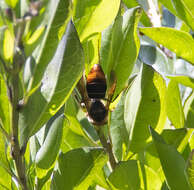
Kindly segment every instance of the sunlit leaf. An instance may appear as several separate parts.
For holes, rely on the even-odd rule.
[[[11,189],[11,177],[9,173],[8,175],[8,173],[3,167],[2,168],[0,164],[0,189],[9,190]]]
[[[141,1],[133,0],[123,0],[124,4],[129,8],[136,7],[136,6],[140,6],[142,2]],[[140,21],[143,25],[147,27],[151,26],[151,24],[150,20],[144,10],[143,9],[142,17],[141,15]]]
[[[10,131],[10,103],[7,95],[8,91],[7,93],[7,88],[5,82],[0,75],[0,118],[3,125],[2,127],[9,133]]]
[[[194,29],[194,21],[193,23],[194,15],[194,11],[193,7],[194,5],[193,1],[189,0],[172,0],[172,4],[173,4],[176,10],[177,14],[177,16],[181,18],[184,22],[186,22],[188,26],[190,26],[193,31]]]
[[[111,174],[108,179],[109,179],[110,183],[117,189],[123,190],[136,189],[140,189],[140,178],[137,161],[133,160],[131,160],[124,162],[120,162]]]
[[[154,143],[156,147],[161,163],[166,179],[167,182],[169,187],[174,190],[181,190],[186,189],[191,190],[191,188],[187,180],[187,177],[185,172],[185,168],[186,164],[184,159],[172,145],[167,145],[161,136],[157,133],[150,127],[150,129]]]
[[[159,0],[168,10],[176,16],[183,20],[185,23],[193,29],[194,26],[193,21],[193,14],[194,16],[193,9],[193,1],[191,0],[175,0],[169,1],[163,0]]]
[[[67,116],[67,121],[66,119],[64,123],[63,136],[62,144],[61,148],[63,152],[64,153],[70,150],[77,148],[87,147],[92,146],[92,143],[88,141],[88,139],[83,132],[82,126],[80,124],[75,118]]]
[[[43,37],[43,35],[46,29],[46,27],[42,26],[40,26],[30,37],[26,37],[26,39],[24,41],[25,52],[27,56],[32,54],[32,53],[34,50],[39,44]]]
[[[144,64],[143,67],[131,86],[128,91],[126,96],[124,117],[127,129],[130,134],[129,137],[129,145],[130,151],[137,152],[144,148],[145,148],[147,142],[149,142],[150,132],[149,134],[148,126],[150,125],[157,130],[160,131],[163,129],[166,120],[165,99],[166,88],[164,80],[160,74],[156,72],[153,68],[149,66]]]
[[[58,160],[58,167],[54,172],[51,185],[51,190],[64,190],[64,187],[66,190],[77,189],[88,189],[89,185],[93,183],[101,181],[101,184],[104,180],[104,175],[102,171],[101,171],[103,166],[107,161],[107,157],[103,150],[104,149],[98,148],[94,149],[90,149],[86,150],[82,149],[75,149],[70,151],[66,153],[65,154],[61,153]]]
[[[173,80],[171,80],[168,85],[166,96],[166,105],[167,115],[171,122],[173,126],[175,126],[177,128],[182,128],[184,126],[184,122],[185,120],[183,111],[182,102],[181,100],[179,88],[177,82]]]
[[[194,89],[194,79],[188,76],[178,75],[174,75],[176,76],[166,76],[169,78],[172,80],[173,80],[185,86],[190,87]]]
[[[170,50],[176,53],[177,56],[187,60],[188,61],[193,64],[194,64],[194,40],[191,35],[183,31],[177,30],[172,28],[162,27],[159,27],[155,28],[140,28],[140,31],[158,43],[161,44]]]
[[[188,162],[187,171],[189,178],[189,180],[193,188],[194,188],[194,150],[192,150],[192,151],[189,158]]]
[[[123,155],[123,146],[128,147],[128,143],[129,135],[126,128],[124,120],[124,105],[125,95],[123,94],[121,98],[114,111],[112,112],[111,117],[110,131],[113,145],[113,150],[115,154],[116,155],[118,160],[121,160]]]
[[[15,8],[15,7],[18,2],[18,0],[5,0],[5,1],[7,4],[8,5],[13,8]]]
[[[27,104],[22,110],[20,114],[20,123],[21,141],[23,142],[38,131],[48,119],[58,111],[68,98],[73,90],[77,82],[80,78],[83,71],[84,64],[83,51],[76,32],[72,22],[69,22],[67,30],[61,41],[54,58],[49,64],[45,72],[41,87],[30,97]]]
[[[138,36],[137,35],[137,25],[139,21],[141,14],[142,10],[140,7],[136,7],[130,9],[125,12],[123,16],[118,16],[113,24],[104,31],[103,30],[102,36],[100,56],[101,56],[101,63],[104,70],[108,77],[106,78],[110,79],[110,74],[112,70],[115,72],[117,83],[116,88],[115,97],[126,87],[128,79],[131,73],[135,63],[139,50],[140,45]]]
[[[63,123],[64,116],[62,115],[61,115],[53,121],[50,125],[48,133],[44,142],[40,149],[38,151],[36,155],[36,164],[39,168],[48,169],[54,162],[58,154],[60,147],[62,139]]]
[[[52,59],[56,51],[58,45],[66,29],[66,27],[70,19],[71,12],[70,14],[69,9],[69,0],[53,0],[49,2],[47,6],[45,17],[43,24],[43,26],[47,25],[43,41],[41,45],[41,47],[38,52],[38,56],[36,61],[37,63],[35,70],[34,76],[31,80],[31,87],[33,88],[37,86],[40,82],[43,76],[45,70],[48,64]]]
[[[12,32],[8,29],[6,29],[4,33],[3,49],[5,59],[7,60],[11,60],[13,59],[14,47],[14,36]]]
[[[188,128],[194,128],[194,92],[192,92],[188,98],[186,100],[184,106],[185,122],[185,126]]]
[[[118,12],[120,5],[120,0],[100,0],[102,1],[96,0],[91,1],[85,0],[74,0],[73,2],[74,8],[74,12],[73,19],[81,41],[82,41],[87,37],[91,35],[102,31],[112,23]]]
[[[127,160],[129,161],[121,162],[120,162],[113,172],[110,174],[109,179],[110,183],[115,187],[113,189],[124,190],[135,189],[133,190],[140,189],[159,190],[160,190],[162,183],[159,177],[156,172],[155,172],[149,167],[140,163],[135,160]]]

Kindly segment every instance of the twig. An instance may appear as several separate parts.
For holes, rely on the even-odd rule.
[[[25,172],[25,168],[24,159],[21,153],[18,138],[18,129],[19,113],[17,109],[17,107],[19,100],[19,74],[12,75],[11,86],[13,96],[11,104],[12,105],[11,124],[12,131],[11,148],[13,159],[14,159],[18,175],[19,180],[23,190],[28,190],[26,177]],[[14,65],[14,67],[16,63],[17,64],[16,62]]]
[[[156,27],[160,27],[161,25],[161,16],[159,12],[159,10],[155,3],[154,4],[153,0],[148,0],[148,7],[149,5],[148,15],[153,26]]]
[[[114,155],[112,150],[112,146],[110,142],[107,141],[102,131],[102,127],[98,128],[100,127],[96,127],[96,130],[98,134],[100,141],[102,145],[105,149],[109,156],[109,159],[112,170],[113,169],[115,168],[117,163]]]

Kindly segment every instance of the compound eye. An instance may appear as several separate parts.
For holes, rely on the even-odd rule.
[[[97,122],[101,122],[104,121],[105,118],[107,114],[107,111],[103,103],[99,100],[94,100],[96,101],[92,101],[91,108],[90,106],[89,114],[92,119]]]

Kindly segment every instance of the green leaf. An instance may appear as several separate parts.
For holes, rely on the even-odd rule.
[[[185,23],[193,29],[194,25],[192,19],[193,21],[193,1],[191,0],[175,0],[169,1],[163,0],[159,0],[167,9],[176,16],[183,20]]]
[[[7,147],[5,137],[3,135],[1,131],[0,132],[0,166],[3,167],[8,170],[10,169],[8,169],[9,167],[8,161],[7,158],[7,149],[6,151]]]
[[[40,168],[44,169],[48,169],[54,162],[58,154],[60,147],[62,139],[63,123],[64,117],[65,116],[61,115],[52,122],[45,140],[43,144],[39,150],[36,155],[36,160],[35,158],[36,165]]]
[[[13,59],[14,49],[14,36],[12,32],[13,31],[9,31],[11,30],[7,28],[4,33],[3,49],[4,58],[7,60],[11,60]]]
[[[7,152],[6,148],[7,150],[6,142],[5,138],[1,132],[0,130],[0,186],[1,188],[9,190],[11,186],[11,177],[9,173],[8,174],[8,170],[10,173],[9,165],[7,157]]]
[[[4,168],[0,166],[0,189],[6,190],[10,190],[11,188],[11,178],[12,178]]]
[[[27,139],[38,131],[48,119],[58,111],[68,98],[73,90],[77,82],[80,78],[82,74],[84,65],[83,50],[80,43],[76,32],[72,22],[70,22],[67,29],[66,33],[63,37],[57,49],[57,51],[52,61],[51,61],[46,69],[42,82],[42,86],[33,94],[29,98],[28,102],[21,111],[20,116],[19,124],[20,128],[21,140],[22,143],[26,141]]]
[[[44,32],[45,32],[46,28],[45,26],[39,26],[33,34],[29,36],[29,35],[26,37],[25,38],[23,41],[24,41],[23,43],[26,55],[26,56],[30,56],[36,47],[38,47],[38,46],[42,40]]]
[[[23,77],[23,82],[22,80],[25,90],[25,94],[28,89],[28,86],[30,81],[33,76],[35,65],[35,61],[33,57],[31,55],[26,61],[24,66]]]
[[[64,108],[65,115],[67,115],[71,116],[76,117],[76,116],[78,112],[78,107],[74,99],[73,94],[68,98],[68,99],[65,105],[65,110]]]
[[[64,123],[63,136],[62,144],[61,148],[63,152],[64,153],[73,149],[78,148],[87,147],[92,146],[92,145],[85,136],[85,135],[82,130],[83,130],[82,127],[78,121],[74,118],[68,116]]]
[[[189,143],[190,148],[193,149],[194,149],[194,140],[193,136],[194,138],[194,133],[192,133]],[[194,131],[194,130],[193,129],[193,131]]]
[[[45,29],[45,27],[41,26],[27,39],[26,38],[26,42],[29,46],[30,45],[36,42],[39,38]]]
[[[182,140],[184,140],[185,136],[187,135],[187,131],[189,131],[185,128],[181,128],[179,129],[167,129],[163,130],[161,135],[165,141],[166,143],[167,144],[172,145],[176,148],[178,148]]]
[[[179,153],[180,152],[182,154],[188,144],[188,142],[190,142],[192,138],[193,129],[179,128],[181,129],[167,129],[163,130],[162,134],[161,135],[164,139],[167,144],[171,144],[171,145],[175,146]]]
[[[194,24],[193,20],[194,18],[194,11],[193,7],[194,5],[193,1],[189,0],[172,0],[172,2],[176,10],[177,14],[177,16],[183,20],[187,25],[191,27],[192,30],[194,30]]]
[[[192,130],[188,130],[184,128],[180,128],[182,129],[167,129],[163,130],[161,135],[168,145],[172,145],[174,147],[181,153],[185,150],[185,148],[188,144],[189,139],[192,139],[191,134],[192,134]],[[140,160],[144,163],[153,169],[158,175],[162,181],[166,178],[165,177],[162,170],[161,165],[158,154],[153,142],[147,146],[142,155],[144,157]]]
[[[181,98],[180,95],[179,88],[177,82],[173,80],[171,80],[168,85],[166,96],[166,109],[167,115],[172,124],[175,128],[182,128],[184,125],[185,120],[184,115]]]
[[[150,127],[150,131],[152,135],[153,140],[157,150],[160,160],[169,188],[173,190],[181,190],[185,189],[191,190],[191,188],[187,180],[187,177],[185,171],[185,161],[175,148],[175,147],[171,145],[167,145],[161,136],[157,133]]]
[[[41,47],[38,51],[39,55],[36,61],[37,63],[36,67],[35,68],[35,72],[33,77],[31,81],[32,88],[36,87],[40,82],[44,73],[45,69],[49,63],[52,59],[54,55],[58,45],[61,40],[64,33],[66,29],[66,27],[70,19],[69,4],[69,0],[50,0],[47,6],[45,17],[43,24],[43,26],[47,25],[46,31],[45,34]]]
[[[144,164],[138,162],[139,168],[140,177],[141,183],[141,189],[154,190],[161,190],[162,182],[158,174],[158,172],[156,172],[151,168],[146,165],[142,165]]]
[[[192,64],[194,64],[194,41],[191,35],[185,32],[174,29],[172,28],[158,27],[156,28],[139,28],[140,31],[158,43],[161,44],[170,50],[176,53],[177,56],[182,58],[188,61]]]
[[[97,151],[95,149],[91,151],[91,153],[93,157],[94,163],[92,169],[90,171],[89,175],[86,177],[84,181],[80,183],[77,187],[73,188],[76,190],[79,190],[88,189],[89,186],[93,184],[97,184],[104,188],[108,190],[109,188],[106,181],[105,176],[103,169],[104,165],[106,164],[108,160],[108,156],[101,150]]]
[[[152,45],[144,44],[146,45],[141,45],[138,57],[139,60],[144,63],[150,65],[160,73],[165,75],[171,73],[172,73],[172,64],[168,59],[162,50]]]
[[[177,75],[173,76],[167,76],[168,78],[177,82],[188,87],[190,87],[194,89],[194,79],[188,76],[180,76],[182,75],[178,76]]]
[[[193,19],[194,15],[194,1],[190,0],[182,0],[182,4],[184,4],[184,6],[187,10],[192,16],[191,16]]]
[[[158,1],[160,2],[173,14],[177,16],[177,13],[173,5],[172,1],[160,0]]]
[[[91,68],[94,64],[98,64],[99,62],[99,42],[101,38],[101,37],[100,33],[99,33],[95,35],[90,38],[86,41],[85,41],[82,43],[84,51],[85,59],[85,71],[86,77],[89,72],[90,72]]]
[[[74,0],[73,3],[74,9],[73,20],[75,24],[77,30],[80,37],[81,42],[82,41],[93,34],[101,32],[111,24],[115,18],[118,12],[120,5],[120,0],[100,0],[102,1],[95,0],[91,1],[85,0]]]
[[[5,38],[4,40],[4,34],[7,28],[5,26],[1,26],[0,29],[0,48],[1,46],[0,51],[0,55],[3,59],[4,55],[4,48],[1,48],[4,46],[4,42]],[[5,23],[1,24],[4,25],[4,24]]]
[[[36,155],[38,151],[40,148],[40,144],[37,137],[36,136],[35,134],[34,137],[33,135],[30,139],[30,153],[32,162],[35,162]]]
[[[5,1],[7,4],[8,5],[12,8],[15,8],[18,2],[18,0],[5,0]]]
[[[124,118],[124,109],[125,95],[123,94],[119,102],[116,107],[116,109],[112,112],[111,116],[110,131],[113,147],[113,151],[118,160],[122,160],[123,153],[123,146],[128,147],[128,141],[129,137],[128,132],[125,125]]]
[[[7,94],[7,88],[5,82],[0,75],[0,120],[2,121],[0,121],[3,128],[9,133],[10,131],[10,104]]]
[[[89,147],[93,145],[97,145],[91,140],[90,136],[90,132],[89,130],[91,130],[92,126],[88,126],[89,129],[88,131],[84,130],[86,129],[87,122],[86,124],[85,122],[83,126],[83,122],[78,120],[77,117],[77,112],[78,112],[75,100],[74,101],[73,96],[70,96],[68,100],[65,105],[65,109],[64,112],[67,119],[64,123],[63,135],[64,133],[62,146],[61,148],[63,152],[64,153],[70,150],[77,148],[85,147]]]
[[[138,165],[137,161],[133,160],[131,160],[124,162],[120,162],[116,167],[112,173],[110,175],[108,179],[111,184],[117,189],[122,190],[136,189],[140,189],[140,178],[139,174]]]
[[[104,176],[101,170],[107,161],[107,157],[102,148],[96,148],[94,149],[86,149],[88,150],[80,149],[75,149],[70,151],[66,153],[61,153],[58,160],[58,167],[54,172],[51,185],[51,190],[62,190],[67,189],[65,190],[80,189],[88,189],[89,185],[92,185],[92,183],[101,181],[105,183],[104,180]]]
[[[164,175],[161,169],[161,164],[158,156],[157,151],[154,145],[153,140],[144,150],[142,156],[144,157],[140,157],[140,161],[142,162],[151,168],[156,172],[158,173],[158,174],[161,178],[162,181],[164,179],[163,175]]]
[[[193,124],[194,122],[194,92],[192,92],[188,98],[186,100],[184,106],[185,122],[185,127],[190,128],[194,128]]]
[[[194,190],[194,176],[193,178],[194,174],[194,148],[191,153],[188,161],[187,170],[189,180]]]
[[[101,63],[104,71],[107,75],[109,80],[111,71],[114,70],[116,76],[117,82],[115,96],[116,97],[126,86],[127,81],[132,71],[136,59],[138,54],[140,45],[136,30],[137,30],[137,26],[141,15],[142,9],[139,7],[128,9],[123,16],[118,16],[112,26],[108,27],[102,34],[101,49],[100,53],[101,57]]]
[[[52,174],[53,170],[54,169],[50,169],[45,176],[41,178],[37,178],[36,189],[38,190],[42,190],[42,189],[45,184],[49,179]]]
[[[149,124],[160,132],[162,130],[166,121],[165,100],[166,87],[165,82],[161,75],[155,71],[152,67],[144,64],[140,72],[129,89],[126,96],[124,117],[127,129],[130,134],[129,139],[129,147],[131,152],[137,152],[143,149],[149,141],[150,134],[148,128]]]
[[[121,162],[119,163],[110,175],[108,179],[111,184],[111,185],[115,187],[112,189],[125,190],[134,189],[134,190],[138,189],[157,190],[161,190],[162,183],[159,177],[155,171],[154,173],[154,170],[147,166],[135,160],[127,160],[129,161]]]
[[[143,9],[142,17],[141,15],[140,21],[144,26],[149,27],[151,26],[151,23],[149,18],[144,10]],[[124,4],[128,7],[127,8],[137,7],[135,6],[141,6],[140,2],[141,4],[141,2],[136,1],[138,0],[123,0]]]

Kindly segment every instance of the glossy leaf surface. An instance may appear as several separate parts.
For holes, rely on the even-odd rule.
[[[110,174],[109,178],[108,178],[110,182],[114,187],[113,189],[125,190],[134,189],[143,189],[156,190],[160,190],[161,188],[162,183],[159,177],[152,169],[145,165],[141,164],[135,160],[127,160],[129,161],[121,162],[120,162],[113,172]]]
[[[95,0],[91,1],[85,0],[76,0],[74,1],[73,2],[74,8],[74,12],[73,19],[81,41],[83,41],[85,38],[90,36],[96,33],[98,33],[102,31],[112,23],[118,12],[120,5],[120,0],[100,0],[102,1]]]
[[[43,76],[44,72],[44,71],[51,60],[52,60],[55,53],[58,45],[65,31],[67,25],[70,19],[69,6],[69,0],[53,0],[48,2],[45,18],[43,24],[43,26],[47,25],[47,26],[44,38],[40,48],[37,60],[36,59],[37,64],[35,68],[35,72],[33,77],[31,80],[31,88],[37,87],[39,84]]]
[[[104,180],[104,176],[102,172],[101,171],[103,166],[107,160],[107,156],[105,154],[102,149],[98,148],[94,149],[90,149],[86,150],[82,149],[75,149],[66,153],[61,153],[58,160],[58,167],[54,172],[54,173],[51,185],[51,189],[54,190],[63,190],[64,188],[68,190],[73,189],[88,189],[89,185],[96,182],[96,180],[99,181],[99,179],[102,183]]]
[[[166,88],[165,83],[161,75],[155,71],[152,67],[144,64],[140,72],[129,89],[126,96],[125,105],[124,117],[127,129],[129,133],[129,143],[130,151],[135,152],[139,151],[146,146],[146,144],[149,140],[150,135],[148,127],[150,125],[160,131],[163,129],[166,120],[165,99]]]
[[[192,92],[188,98],[186,100],[184,106],[185,122],[185,126],[188,128],[194,128],[193,121],[194,123],[194,92]]]
[[[184,126],[184,122],[185,120],[183,111],[182,102],[181,100],[179,88],[177,82],[171,80],[168,85],[166,96],[166,105],[167,115],[171,122],[174,127],[175,125],[175,128],[182,128]],[[169,106],[170,105],[172,106]]]
[[[191,35],[185,32],[170,28],[164,27],[158,27],[156,28],[140,28],[140,31],[158,43],[161,44],[170,50],[176,53],[177,56],[187,60],[188,61],[192,64],[194,64],[194,41]]]
[[[194,79],[192,77],[181,75],[176,75],[174,76],[166,76],[169,78],[172,80],[173,80],[183,85],[191,88],[194,89]]]
[[[23,142],[39,130],[42,125],[53,115],[56,113],[68,98],[74,88],[82,73],[84,64],[83,51],[76,32],[72,22],[70,22],[67,29],[66,33],[63,37],[57,49],[55,56],[48,66],[45,72],[41,87],[30,97],[27,104],[22,111],[20,117],[20,123],[21,141]]]
[[[157,133],[150,127],[150,129],[154,143],[156,147],[161,163],[167,182],[170,189],[175,190],[179,190],[186,189],[191,190],[191,188],[187,180],[187,177],[185,171],[185,161],[183,158],[172,145],[167,145],[161,136]]]
[[[194,173],[194,150],[193,150],[190,155],[188,162],[187,171],[189,178],[189,180],[193,188],[194,188],[194,177],[193,179]]]
[[[63,124],[64,116],[59,116],[59,117],[55,119],[51,125],[45,140],[43,144],[39,150],[36,155],[36,164],[39,168],[48,169],[54,162],[58,154],[60,147],[62,139],[63,131]]]
[[[128,147],[128,141],[129,137],[124,120],[124,109],[125,95],[123,94],[117,106],[113,112],[112,111],[111,118],[110,131],[112,139],[113,146],[113,150],[118,160],[122,160],[123,153],[123,146]]]
[[[2,127],[8,132],[10,132],[10,105],[9,100],[7,95],[8,91],[7,93],[7,88],[5,82],[1,76],[0,79],[0,113],[1,123],[2,121],[1,125],[3,125]]]
[[[102,34],[101,49],[100,53],[101,57],[101,63],[103,68],[109,79],[110,77],[111,69],[115,72],[117,83],[116,89],[115,96],[119,94],[121,90],[125,87],[128,79],[131,73],[136,59],[139,51],[140,46],[136,31],[138,22],[141,15],[141,11],[140,7],[130,8],[123,16],[118,16],[112,26],[109,26]]]

